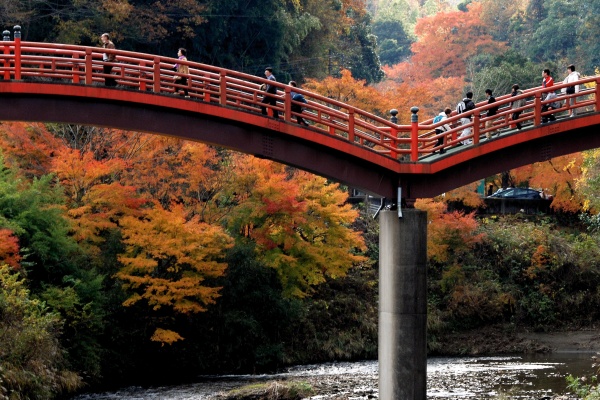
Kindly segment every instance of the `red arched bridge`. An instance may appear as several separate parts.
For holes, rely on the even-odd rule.
[[[600,147],[600,95],[600,76],[581,79],[579,93],[559,96],[561,108],[542,113],[542,106],[555,100],[543,101],[544,93],[562,89],[568,85],[531,89],[517,97],[503,96],[498,98],[499,113],[492,118],[485,117],[487,102],[477,103],[477,108],[461,115],[454,114],[443,124],[450,124],[451,130],[438,134],[435,130],[441,123],[433,124],[432,120],[418,121],[418,108],[413,108],[411,125],[400,125],[349,105],[300,89],[294,89],[307,99],[302,116],[310,125],[305,127],[296,123],[297,112],[292,111],[291,87],[282,83],[271,83],[278,88],[276,108],[280,114],[279,120],[261,114],[264,78],[199,63],[155,55],[74,45],[28,42],[17,39],[0,42],[0,94],[2,101],[0,120],[56,122],[103,126],[162,134],[221,146],[288,164],[344,183],[367,192],[394,199],[402,187],[402,197],[410,199],[435,196],[451,189],[515,167],[586,149]],[[188,65],[187,83],[183,86],[174,82],[178,77],[172,66],[177,63]],[[522,111],[518,121],[524,126],[522,130],[510,129],[511,116],[514,111]],[[525,105],[516,110],[510,109],[511,101],[526,98]],[[104,87],[106,77],[116,78],[118,87]],[[551,113],[557,117],[556,121],[542,125],[542,118]],[[102,61],[105,52],[116,54],[115,62]],[[112,65],[112,75],[103,74],[104,65]],[[465,127],[471,127],[471,134],[458,138]],[[470,118],[469,124],[460,126],[458,121],[466,116]],[[485,122],[491,118],[494,126],[485,129]],[[578,113],[574,118],[566,117],[573,109]],[[190,98],[179,96],[187,88]]]

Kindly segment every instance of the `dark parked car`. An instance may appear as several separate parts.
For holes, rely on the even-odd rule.
[[[494,198],[519,199],[548,199],[552,197],[548,196],[541,191],[529,188],[503,188],[505,189],[500,189],[490,196],[487,197]]]

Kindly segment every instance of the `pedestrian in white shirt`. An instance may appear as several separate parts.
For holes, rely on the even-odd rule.
[[[581,79],[579,72],[577,72],[573,64],[567,67],[568,76],[564,79],[563,83],[570,83],[575,82]],[[579,92],[579,85],[572,85],[560,90],[564,94],[571,95]],[[576,103],[576,97],[570,97],[569,101],[571,108],[571,112],[569,117],[574,117],[578,111],[574,107]]]

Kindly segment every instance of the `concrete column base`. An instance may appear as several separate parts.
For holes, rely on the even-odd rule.
[[[414,209],[403,209],[403,218],[398,218],[397,211],[380,211],[379,320],[379,399],[384,400],[426,400],[427,353],[426,346],[427,307],[426,278],[427,221],[426,212]]]

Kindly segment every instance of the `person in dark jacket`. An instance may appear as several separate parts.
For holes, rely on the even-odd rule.
[[[492,134],[492,130],[494,122],[494,118],[485,121],[485,128],[490,130],[486,133],[486,137],[491,140]],[[491,89],[486,89],[485,91],[486,95],[488,98],[488,104],[491,104],[496,102],[496,100]],[[496,115],[498,111],[498,107],[496,106],[491,108],[487,110],[486,117],[492,117]]]
[[[277,93],[277,88],[273,85],[267,84],[265,89],[265,93],[261,102],[264,104],[268,104],[272,106],[276,106],[277,101],[276,97],[270,95]],[[272,72],[272,68],[268,66],[265,70],[265,75],[269,81],[276,82],[276,79]],[[278,119],[278,110],[273,107],[273,117]],[[265,106],[261,106],[261,111],[263,115],[267,115],[267,109]]]
[[[291,107],[291,111],[297,113],[296,117],[298,124],[308,126],[308,123],[302,118],[300,114],[303,110],[302,106],[298,104],[292,103]],[[303,95],[297,92],[291,91],[290,95],[292,100],[297,102],[306,103],[307,102]],[[289,85],[295,88],[297,87],[297,83],[294,81],[289,81]]]

